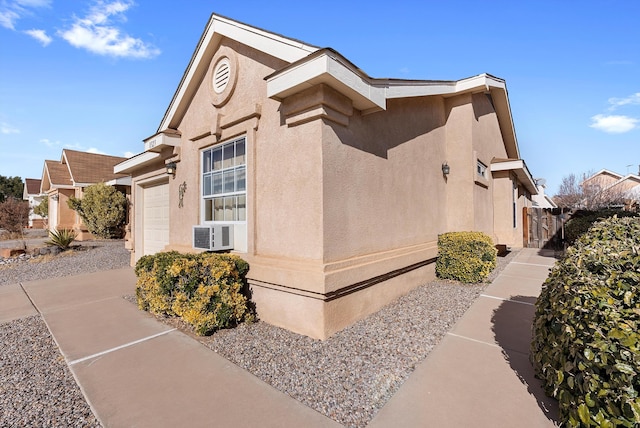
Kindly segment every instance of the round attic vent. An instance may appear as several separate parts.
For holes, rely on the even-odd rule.
[[[226,88],[230,80],[231,74],[231,67],[228,58],[224,58],[219,61],[214,70],[213,77],[213,89],[217,94],[221,94]]]

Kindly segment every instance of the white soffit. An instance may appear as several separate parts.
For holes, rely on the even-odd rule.
[[[538,194],[538,190],[532,177],[523,159],[514,159],[512,160],[496,162],[491,164],[490,169],[492,172],[503,171],[513,171],[516,175],[521,183],[523,183],[529,192],[533,195]]]
[[[347,65],[336,55],[329,51],[325,51],[321,54],[300,62],[279,72],[275,73],[267,78],[267,97],[282,99],[299,92],[322,83],[332,87],[352,99],[355,107],[361,110],[366,110],[374,108],[385,109],[386,101],[384,88],[376,88],[362,76]]]
[[[160,153],[148,151],[139,154],[133,157],[114,166],[114,173],[129,173],[134,170],[160,157]]]

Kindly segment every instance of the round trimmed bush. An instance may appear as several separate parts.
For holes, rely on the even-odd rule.
[[[439,279],[450,279],[467,283],[478,283],[484,281],[496,266],[497,251],[490,236],[480,232],[451,232],[438,235],[438,257],[436,263],[436,274]]]

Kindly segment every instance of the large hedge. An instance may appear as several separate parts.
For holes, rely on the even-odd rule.
[[[138,305],[141,309],[167,316],[178,316],[193,327],[195,332],[200,335],[210,334],[217,329],[231,327],[243,321],[253,320],[253,315],[249,309],[247,296],[243,293],[245,276],[249,269],[248,263],[236,255],[211,253],[183,254],[173,251],[144,256],[136,263],[135,272],[138,277],[136,291]]]
[[[596,223],[569,248],[564,258],[555,265],[544,285],[536,305],[531,352],[531,358],[537,377],[543,380],[547,393],[559,400],[561,419],[568,426],[631,427],[640,425],[640,382],[638,376],[640,372],[640,336],[638,332],[640,325],[640,219],[612,217]]]
[[[438,235],[438,257],[436,263],[436,274],[438,278],[455,280],[467,283],[478,283],[484,281],[496,266],[497,251],[490,236],[480,232],[451,232]]]
[[[638,216],[638,214],[632,212],[619,210],[606,209],[593,211],[585,210],[579,210],[572,214],[571,218],[567,222],[565,226],[565,240],[567,245],[573,245],[580,236],[587,232],[590,227],[597,221],[614,216],[621,217],[631,217]]]

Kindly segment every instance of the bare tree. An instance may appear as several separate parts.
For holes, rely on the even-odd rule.
[[[568,175],[563,177],[557,194],[553,198],[554,202],[560,207],[565,208],[577,208],[583,199],[583,190],[577,177],[574,173]]]
[[[621,208],[629,205],[633,197],[629,186],[614,177],[608,176],[598,176],[591,172],[583,173],[579,178],[576,174],[572,173],[562,179],[558,192],[553,198],[557,205],[564,208],[577,209],[595,210],[607,208]]]

